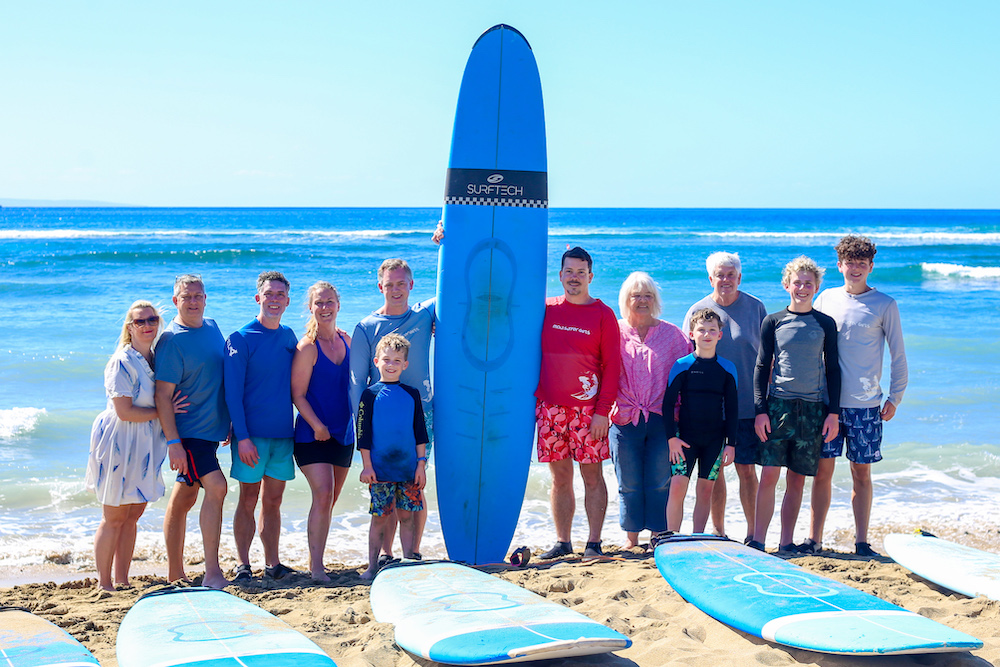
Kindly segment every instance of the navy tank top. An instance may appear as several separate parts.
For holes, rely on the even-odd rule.
[[[345,437],[351,418],[349,398],[349,384],[350,350],[342,333],[338,333],[346,348],[345,356],[340,364],[336,364],[324,354],[321,345],[316,344],[318,353],[306,394],[306,399],[319,419],[327,426],[333,440],[339,445],[345,444]],[[315,441],[315,435],[313,429],[301,415],[297,415],[295,425],[295,443],[307,443]]]

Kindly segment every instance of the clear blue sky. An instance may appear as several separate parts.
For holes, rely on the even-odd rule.
[[[472,44],[483,30],[502,21],[519,29],[534,47],[545,95],[551,206],[1000,208],[1000,3],[915,0],[891,2],[559,2],[542,0],[491,2],[122,2],[6,2],[0,16],[0,198],[98,200],[141,205],[190,206],[437,206],[441,203],[454,109],[463,68]]]

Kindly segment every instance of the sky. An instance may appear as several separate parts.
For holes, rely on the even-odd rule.
[[[542,0],[490,2],[213,1],[131,2],[31,0],[0,7],[0,204],[14,200],[89,200],[148,206],[441,206],[458,87],[469,51],[480,33],[499,22],[513,25],[531,42],[542,80],[547,132],[550,207],[1000,208],[1000,4],[993,0],[944,2],[926,0],[843,2],[711,1],[603,2]]]

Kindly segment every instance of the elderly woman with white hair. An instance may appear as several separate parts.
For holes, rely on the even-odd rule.
[[[638,547],[639,532],[648,530],[654,533],[666,530],[666,506],[671,468],[662,411],[662,403],[672,364],[692,351],[691,340],[679,328],[658,318],[662,309],[660,290],[653,280],[646,272],[634,272],[625,279],[619,294],[621,368],[617,398],[611,412],[610,449],[619,485],[620,525],[627,535],[626,548]]]

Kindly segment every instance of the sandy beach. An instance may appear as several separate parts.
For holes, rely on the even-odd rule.
[[[821,654],[781,647],[734,630],[710,618],[685,601],[668,586],[657,571],[651,553],[640,550],[624,551],[611,548],[606,562],[586,563],[570,560],[530,564],[524,569],[487,568],[490,573],[518,584],[557,603],[564,604],[631,637],[633,646],[616,654],[544,663],[552,666],[574,664],[655,667],[662,665],[816,665],[820,666],[877,665],[881,667],[903,665],[995,665],[1000,663],[1000,602],[979,598],[973,599],[938,588],[886,559],[869,562],[841,553],[795,558],[795,564],[845,583],[981,639],[985,647],[975,652],[914,656],[862,658]],[[375,622],[369,603],[368,584],[360,579],[361,564],[334,564],[331,568],[332,582],[316,586],[306,574],[294,575],[277,582],[256,575],[253,585],[226,589],[280,617],[316,642],[342,667],[400,667],[437,665],[410,655],[394,645],[392,625]],[[20,585],[0,590],[3,604],[21,606],[59,625],[87,646],[105,667],[116,667],[115,643],[118,626],[131,605],[144,593],[168,583],[161,576],[141,575],[134,577],[132,587],[112,593],[97,590],[93,579]]]

